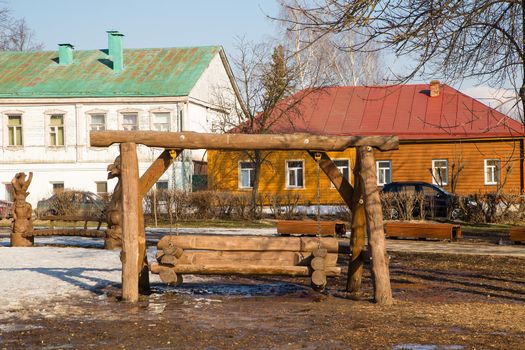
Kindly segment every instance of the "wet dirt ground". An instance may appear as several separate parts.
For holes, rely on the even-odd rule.
[[[365,272],[362,298],[350,301],[344,294],[345,278],[331,279],[327,290],[322,295],[309,289],[307,279],[270,277],[250,278],[221,276],[187,278],[186,283],[177,288],[155,284],[151,295],[142,297],[136,306],[118,301],[119,285],[106,287],[91,298],[47,303],[36,308],[23,310],[14,317],[0,320],[0,349],[302,349],[486,349],[525,349],[525,262],[524,258],[397,252],[390,254],[391,279],[395,301],[394,306],[382,307],[371,302],[372,287],[369,273]],[[340,265],[346,267],[347,261],[341,254]]]

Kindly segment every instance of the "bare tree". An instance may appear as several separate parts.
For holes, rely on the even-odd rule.
[[[239,39],[237,45],[237,54],[231,58],[233,68],[243,101],[239,101],[224,96],[225,89],[218,89],[216,104],[230,104],[222,108],[225,112],[219,114],[219,121],[214,131],[231,131],[252,134],[272,133],[277,125],[293,129],[294,122],[301,117],[299,113],[300,102],[319,87],[326,86],[320,78],[319,69],[311,69],[309,78],[310,86],[303,90],[297,92],[302,74],[302,66],[298,65],[289,56],[284,46],[280,44],[273,48],[266,44],[255,44],[247,42],[243,39]],[[251,195],[252,212],[256,213],[261,169],[262,164],[266,162],[271,152],[256,151],[245,151],[244,154],[253,165],[252,196]]]
[[[521,104],[525,106],[525,11],[525,2],[521,1],[495,0],[382,0],[315,0],[311,1],[295,0],[280,3],[286,10],[301,13],[299,19],[280,18],[292,30],[309,30],[317,33],[311,42],[317,41],[333,33],[365,33],[362,40],[341,49],[357,51],[371,50],[370,44],[378,45],[378,48],[390,48],[397,56],[410,57],[412,63],[408,73],[397,76],[399,81],[406,81],[418,75],[422,76],[438,74],[446,80],[461,80],[467,78],[475,78],[481,83],[486,83],[492,86],[504,86],[512,84],[520,98]],[[521,121],[525,122],[522,114]]]
[[[303,88],[311,86],[310,77],[319,74],[311,70],[319,70],[323,76],[323,80],[334,85],[354,86],[359,85],[372,85],[382,83],[385,78],[385,73],[381,66],[380,52],[376,50],[363,51],[345,50],[339,49],[350,47],[363,39],[362,34],[354,32],[336,33],[328,33],[320,37],[314,28],[309,28],[299,25],[306,20],[303,12],[297,10],[292,5],[297,2],[293,0],[284,1],[291,6],[282,6],[280,18],[284,19],[283,24],[284,31],[282,35],[285,47],[292,53],[291,57],[297,66],[301,67],[299,79],[299,87]]]
[[[29,28],[25,19],[24,18],[18,19],[13,17],[8,8],[0,8],[0,51],[29,51],[42,50],[43,44],[35,41],[33,30]]]

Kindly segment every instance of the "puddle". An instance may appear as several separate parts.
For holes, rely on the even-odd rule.
[[[289,283],[250,284],[222,284],[195,283],[191,284],[184,284],[179,287],[154,286],[155,293],[171,293],[191,295],[207,295],[230,296],[244,297],[265,296],[279,296],[307,291],[310,289],[305,286]]]
[[[25,331],[29,330],[42,328],[41,326],[37,326],[24,324],[3,324],[5,325],[0,325],[0,331],[5,332],[14,332]]]
[[[400,345],[396,345],[392,348],[395,350],[461,350],[465,349],[465,347],[461,345],[446,345],[426,344],[398,344]]]

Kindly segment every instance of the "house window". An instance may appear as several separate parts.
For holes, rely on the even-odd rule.
[[[156,181],[156,189],[160,191],[164,190],[168,190],[168,181],[166,180]]]
[[[160,131],[169,131],[170,119],[170,113],[168,112],[163,112],[161,113],[154,113],[153,116],[154,119],[153,124],[153,130]]]
[[[130,131],[138,130],[138,114],[136,113],[124,113],[122,114],[123,118],[122,126],[123,130]]]
[[[441,186],[448,185],[448,161],[445,159],[438,159],[436,160],[432,160],[432,183]]]
[[[93,114],[89,117],[91,117],[90,130],[93,131],[102,131],[106,130],[106,115],[104,114]]]
[[[9,146],[20,146],[23,144],[22,135],[22,116],[20,115],[9,115],[8,118],[8,130]]]
[[[240,162],[239,165],[239,188],[253,188],[254,182],[255,167],[255,163],[251,162]]]
[[[55,194],[60,193],[64,191],[64,182],[54,182],[52,183],[53,193]]]
[[[377,182],[378,186],[382,186],[391,182],[392,182],[392,168],[391,161],[386,161],[382,160],[384,161],[378,161],[376,162],[377,174]]]
[[[485,159],[484,162],[485,185],[496,185],[500,183],[500,160],[498,159]]]
[[[286,183],[287,188],[304,188],[304,161],[300,160],[296,161],[297,160],[286,161],[287,172],[286,170],[287,176],[287,185]]]
[[[5,183],[5,197],[7,201],[13,202],[14,200],[14,192],[13,185],[10,183]]]
[[[347,159],[337,159],[332,161],[339,170],[345,179],[349,181],[349,160]],[[335,188],[335,187],[332,182],[331,184],[331,188]]]
[[[97,194],[102,195],[103,195],[107,194],[108,190],[107,183],[106,181],[99,181],[101,182],[96,182],[96,190]]]
[[[64,120],[63,115],[51,115],[49,125],[49,134],[50,146],[64,146],[64,123],[63,125]]]

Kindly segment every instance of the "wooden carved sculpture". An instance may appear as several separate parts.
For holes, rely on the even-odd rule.
[[[121,214],[122,210],[121,205],[122,201],[121,200],[122,195],[120,175],[121,174],[120,161],[120,156],[117,156],[113,164],[108,165],[107,169],[108,171],[108,179],[117,178],[118,180],[109,204],[107,210],[107,221],[108,225],[107,234],[105,242],[105,249],[120,249],[122,245],[122,241]]]
[[[11,239],[11,246],[25,247],[26,246],[32,246],[34,242],[34,237],[24,237],[24,234],[31,232],[33,230],[32,221],[32,207],[30,203],[26,202],[26,199],[29,194],[27,190],[32,180],[33,174],[31,171],[27,180],[26,179],[26,173],[20,172],[15,175],[11,182],[14,192],[14,204],[12,208],[13,219]]]

